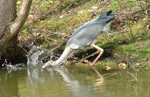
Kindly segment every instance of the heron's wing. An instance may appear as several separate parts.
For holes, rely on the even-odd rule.
[[[71,36],[67,42],[67,46],[69,46],[73,49],[79,49],[85,47],[89,45],[95,40],[98,35],[102,30],[104,26],[105,25],[99,24],[96,24],[88,26],[81,28],[83,29],[78,29],[78,32],[76,33],[72,36]]]
[[[81,30],[92,27],[95,25],[99,25],[105,23],[103,21],[99,22],[95,20],[98,18],[94,19],[86,23],[80,27],[80,28],[75,31],[71,37],[72,37],[78,33],[80,33]]]
[[[88,22],[83,25],[78,29],[75,31],[71,37],[75,37],[73,36],[76,35],[76,34],[81,32],[80,31],[89,27],[94,27],[92,26],[99,25],[104,26],[111,21],[114,20],[115,17],[114,14],[110,15],[106,17],[105,13],[106,14],[108,13],[104,12],[103,14],[105,15],[101,15],[105,17],[102,18],[102,16],[100,20],[100,17],[98,17]]]
[[[71,36],[67,42],[67,46],[69,46],[73,49],[79,49],[89,45],[93,42],[102,30],[106,25],[107,24],[114,19],[114,15],[109,15],[110,16],[103,15],[107,17],[105,17],[101,19],[99,19],[99,17],[92,20],[86,23],[74,32],[72,36]],[[112,13],[110,12],[108,12],[108,14]]]

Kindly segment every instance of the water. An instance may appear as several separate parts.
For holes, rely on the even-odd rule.
[[[45,68],[45,70],[38,68],[26,69],[14,71],[9,72],[9,71],[4,70],[0,69],[0,97],[150,97],[150,72],[137,72],[128,70],[112,69],[108,71],[99,67],[95,68],[88,67],[74,66],[69,66],[67,67],[56,68],[54,69],[50,68],[46,70]]]

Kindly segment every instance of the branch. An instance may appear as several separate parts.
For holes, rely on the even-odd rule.
[[[24,24],[28,15],[29,11],[32,1],[33,0],[23,0],[23,3],[19,14],[15,21],[11,23],[13,24],[10,25],[10,29],[11,37],[13,37],[17,35]]]

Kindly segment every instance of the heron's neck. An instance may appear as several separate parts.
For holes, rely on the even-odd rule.
[[[107,23],[109,24],[106,24],[102,30],[104,32],[109,32],[110,30],[110,28],[111,22]]]
[[[55,64],[58,65],[62,64],[63,62],[69,58],[69,57],[73,52],[73,51],[70,47],[66,47],[64,51],[61,56],[60,56],[58,60],[55,61]]]

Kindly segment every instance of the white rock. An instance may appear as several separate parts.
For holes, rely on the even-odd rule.
[[[95,10],[99,8],[95,6],[93,6],[93,7],[91,8]]]

